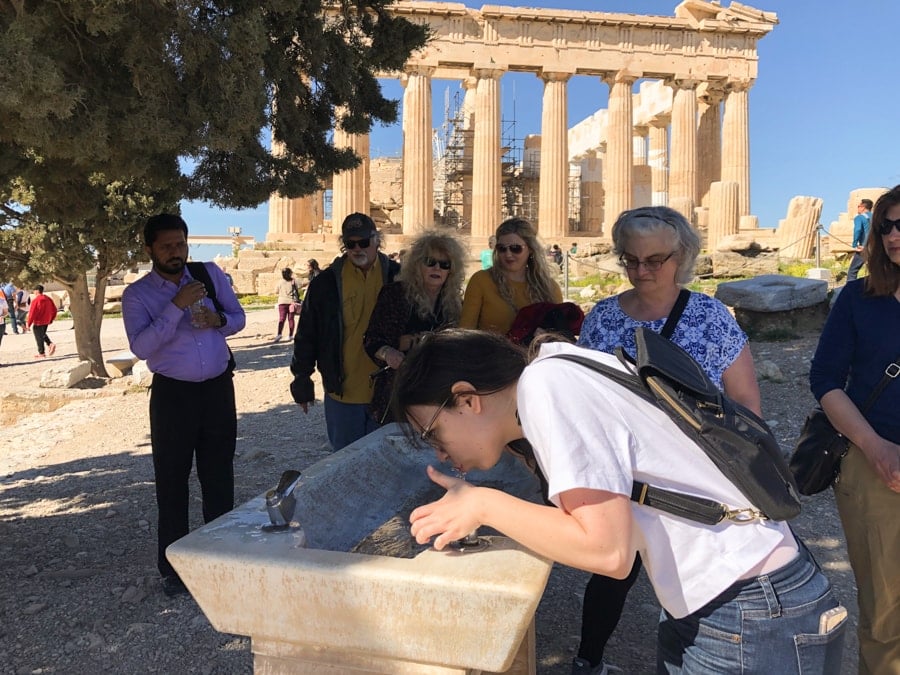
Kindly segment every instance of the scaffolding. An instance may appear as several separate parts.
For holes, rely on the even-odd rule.
[[[465,120],[464,95],[459,89],[451,97],[449,87],[445,90],[444,105],[444,116],[440,130],[435,131],[433,142],[435,153],[435,170],[434,201],[439,223],[460,230],[471,231],[471,221],[474,130]],[[521,194],[522,156],[522,141],[516,135],[516,123],[514,118],[501,121],[501,175],[503,211],[504,217],[515,215],[529,217],[522,212],[524,201]]]

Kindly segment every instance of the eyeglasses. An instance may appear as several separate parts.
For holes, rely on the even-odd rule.
[[[429,422],[422,430],[420,434],[420,440],[437,449],[439,446],[436,440],[433,436],[433,428],[438,417],[447,405],[452,400],[453,396],[451,393],[441,404]]]
[[[658,271],[668,260],[674,256],[676,252],[673,252],[664,257],[660,258],[652,258],[642,261],[632,256],[624,254],[619,257],[619,262],[625,269],[634,270],[642,266],[649,271]]]
[[[362,238],[364,239],[352,240],[343,240],[344,247],[348,250],[352,250],[358,246],[362,249],[368,248],[371,243],[371,238]]]
[[[439,260],[432,257],[426,257],[422,263],[427,267],[432,268],[438,266],[442,270],[451,270],[451,261],[447,260]]]
[[[891,230],[896,228],[900,233],[900,219],[896,220],[892,220],[884,218],[879,228],[879,233],[883,236],[890,234]]]
[[[508,245],[500,244],[496,244],[495,248],[500,254],[505,253],[509,251],[515,255],[521,254],[525,248],[525,246],[521,244],[514,244]]]

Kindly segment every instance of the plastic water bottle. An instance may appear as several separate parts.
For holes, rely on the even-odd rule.
[[[191,326],[194,328],[201,328],[206,327],[203,320],[204,312],[204,307],[203,300],[201,299],[192,304],[190,307],[191,319]]]

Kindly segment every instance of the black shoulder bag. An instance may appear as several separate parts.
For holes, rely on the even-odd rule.
[[[676,344],[647,328],[641,327],[636,330],[637,359],[633,362],[620,346],[615,353],[630,372],[622,372],[586,357],[570,354],[557,354],[552,357],[573,361],[599,372],[660,408],[691,439],[703,450],[727,479],[739,489],[753,506],[733,509],[713,500],[663,489],[638,481],[633,481],[631,499],[641,504],[709,525],[723,521],[744,522],[760,519],[787,520],[796,516],[801,509],[796,486],[778,444],[765,422],[753,412],[728,398],[714,385],[698,363]]]
[[[207,295],[213,303],[217,312],[224,313],[225,310],[217,298],[215,287],[210,275],[203,262],[189,262],[185,264],[194,279],[203,283],[206,289]],[[231,348],[226,344],[229,355],[229,360],[227,368],[228,372],[233,373],[236,367],[236,362]]]
[[[840,469],[842,460],[849,450],[850,441],[834,428],[823,409],[818,405],[813,408],[805,420],[791,457],[789,464],[801,494],[806,495],[814,495],[837,483],[840,477]],[[870,394],[860,411],[864,415],[870,409],[887,385],[900,374],[900,355],[886,367],[882,378]]]

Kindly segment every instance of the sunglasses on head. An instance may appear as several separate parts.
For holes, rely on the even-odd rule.
[[[358,246],[362,249],[368,248],[371,242],[371,238],[362,238],[364,239],[352,240],[343,240],[344,247],[348,250],[352,250]]]
[[[890,233],[892,229],[897,229],[900,233],[900,219],[896,220],[892,220],[885,218],[880,225],[879,231],[882,236],[886,236]]]
[[[438,266],[442,270],[451,270],[451,262],[448,260],[439,260],[435,258],[431,257],[426,257],[424,260],[424,266],[431,268]]]
[[[496,244],[495,247],[498,252],[502,254],[508,251],[516,255],[521,254],[525,248],[525,246],[521,244],[513,244],[509,245],[501,244]]]

